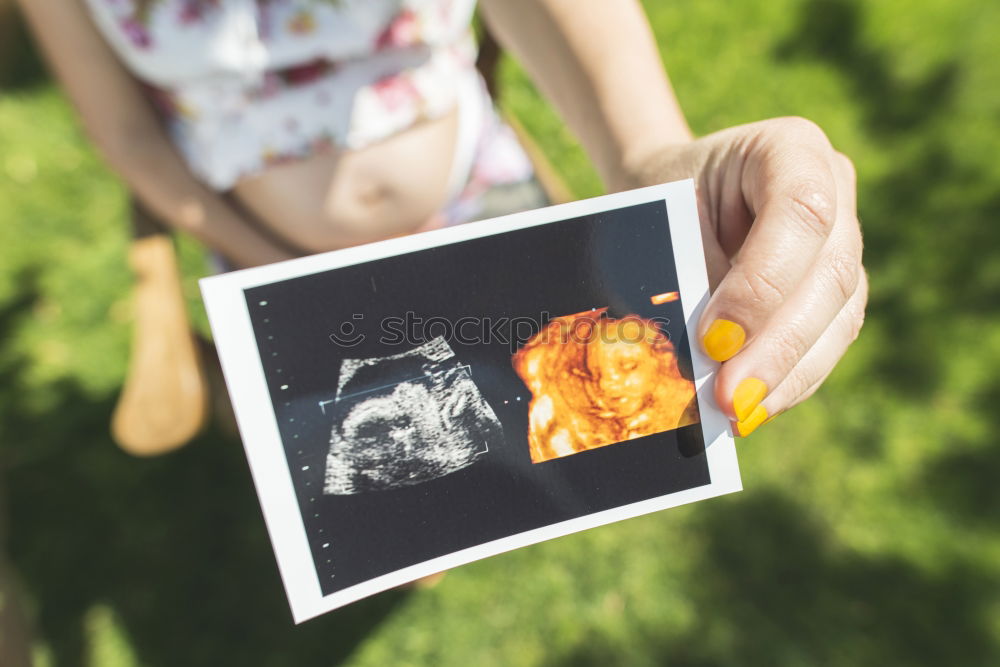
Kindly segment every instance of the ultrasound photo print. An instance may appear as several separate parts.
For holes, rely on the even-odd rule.
[[[491,442],[496,446],[504,436],[501,424],[473,381],[468,367],[460,365],[444,338],[438,337],[410,351],[378,358],[342,360],[336,398],[330,408],[334,421],[326,467],[324,494],[345,495],[419,484],[465,468],[487,453]]]
[[[201,281],[206,306],[255,483],[295,620],[301,621],[375,593],[485,557],[593,527],[740,489],[739,472],[727,420],[711,397],[714,364],[691,345],[689,331],[709,295],[692,182],[682,182],[598,198],[217,276]]]

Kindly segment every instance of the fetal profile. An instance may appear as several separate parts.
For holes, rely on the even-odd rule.
[[[470,466],[504,438],[501,424],[472,379],[470,368],[460,363],[443,337],[439,337],[411,350],[390,356],[361,359],[344,359],[341,363],[336,397],[329,409],[334,419],[325,471],[324,493],[330,495],[348,495],[410,486],[436,479]]]
[[[512,356],[514,370],[533,394],[529,409],[528,445],[532,463],[538,463],[660,432],[668,431],[699,422],[694,382],[680,374],[674,346],[653,321],[632,315],[617,319],[609,317],[605,308],[554,318]]]

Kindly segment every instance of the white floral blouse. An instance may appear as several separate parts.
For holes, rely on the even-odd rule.
[[[296,159],[335,146],[359,148],[399,131],[422,119],[443,115],[455,105],[459,80],[474,74],[475,44],[470,25],[475,0],[85,0],[99,29],[132,72],[148,86],[166,120],[174,140],[194,173],[211,187],[222,190],[269,165]]]

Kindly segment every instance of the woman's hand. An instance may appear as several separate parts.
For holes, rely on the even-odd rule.
[[[698,335],[708,354],[723,363],[716,382],[716,401],[736,424],[735,431],[745,436],[766,420],[805,399],[815,391],[857,335],[863,319],[868,287],[861,263],[861,236],[856,215],[854,171],[848,159],[834,150],[821,130],[809,121],[794,118],[778,119],[732,128],[694,141],[663,69],[652,33],[637,0],[480,0],[485,18],[499,39],[518,58],[584,144],[610,191],[692,177],[697,183],[709,277],[715,291],[700,321]]]
[[[654,150],[638,160],[633,172],[644,185],[691,177],[695,178],[710,282],[714,291],[699,322],[697,335],[707,355],[723,363],[716,379],[715,395],[719,405],[736,424],[734,432],[746,436],[763,423],[812,395],[860,333],[867,299],[867,282],[862,263],[862,239],[856,212],[856,177],[851,161],[833,148],[822,131],[812,122],[798,118],[781,118],[735,127],[692,141]]]

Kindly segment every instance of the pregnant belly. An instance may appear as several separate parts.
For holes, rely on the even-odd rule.
[[[448,184],[456,140],[457,114],[453,112],[441,118],[424,122],[374,145],[362,149],[317,155],[292,163],[274,166],[238,182],[231,192],[237,201],[276,235],[305,252],[320,252],[375,241],[432,227],[434,215],[446,204]]]

